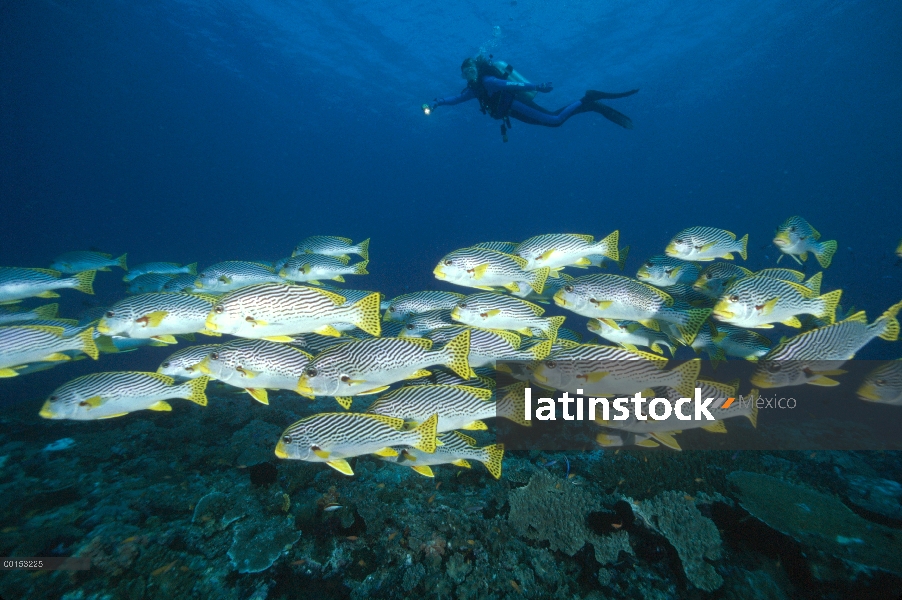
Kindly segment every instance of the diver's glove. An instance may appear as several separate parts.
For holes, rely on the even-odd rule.
[[[536,87],[536,91],[543,93],[550,93],[553,89],[552,82],[545,82],[547,83],[537,84]]]

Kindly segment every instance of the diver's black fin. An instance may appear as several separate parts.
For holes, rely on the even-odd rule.
[[[582,100],[584,102],[588,102],[606,99],[616,99],[626,97],[636,93],[640,90],[636,89],[621,93],[611,93],[594,90],[588,90]]]
[[[627,129],[634,129],[633,123],[630,118],[616,110],[599,102],[591,103],[592,110],[601,114],[611,121]]]

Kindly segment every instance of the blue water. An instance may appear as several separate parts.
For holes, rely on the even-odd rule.
[[[616,229],[631,248],[625,274],[632,275],[646,257],[660,253],[675,232],[693,225],[710,225],[750,236],[748,268],[775,266],[779,253],[770,241],[778,224],[795,213],[806,217],[826,238],[839,240],[839,250],[824,278],[824,289],[843,288],[843,305],[866,310],[872,318],[902,297],[902,270],[893,254],[902,232],[902,4],[848,1],[610,2],[526,0],[482,2],[111,1],[100,3],[42,0],[0,3],[0,265],[45,267],[62,251],[92,248],[129,256],[129,264],[158,260],[207,265],[227,259],[280,259],[309,234],[372,238],[370,275],[357,286],[393,296],[418,289],[454,289],[431,276],[436,261],[451,250],[486,240],[519,241],[543,232],[586,232],[600,237]],[[557,109],[594,88],[613,92],[639,88],[639,94],[609,103],[634,121],[635,130],[624,130],[594,113],[577,115],[557,130],[515,122],[504,144],[496,122],[480,113],[475,101],[422,114],[421,104],[461,91],[460,62],[482,51],[509,62],[531,81],[553,81],[554,92],[536,97],[541,105]],[[4,405],[34,405],[56,386],[98,367],[87,360],[22,380],[0,382]],[[60,301],[64,317],[122,297],[118,272],[98,274],[96,297],[64,292]],[[171,350],[150,348],[132,354],[102,357],[103,368],[153,370]],[[901,352],[876,341],[859,358],[897,358]]]

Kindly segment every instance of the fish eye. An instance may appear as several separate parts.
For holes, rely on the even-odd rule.
[[[318,372],[316,368],[310,367],[306,369],[305,370],[305,374],[309,377],[314,377],[316,376]]]
[[[649,261],[645,263],[646,268],[647,267],[650,268],[654,266],[652,261]]]
[[[670,268],[665,268],[664,272],[665,272],[666,275],[671,275],[674,269],[672,267]]]
[[[676,239],[675,242],[677,244],[681,244],[683,243],[683,239]]]
[[[709,273],[707,273],[703,276],[708,280],[712,279],[713,275]]]
[[[51,395],[49,398],[50,401],[56,401],[58,398],[59,397],[55,395]]]
[[[796,226],[791,226],[789,230],[791,231],[789,232],[796,232],[797,228]]]
[[[780,371],[782,366],[778,363],[771,363],[766,366],[767,371],[771,373],[776,373]]]
[[[109,311],[105,313],[105,317],[108,318],[113,318],[115,313],[113,311]]]
[[[882,386],[886,384],[888,382],[884,379],[876,379],[874,382],[875,385]]]
[[[214,360],[218,360],[219,358],[219,353],[217,352],[213,352],[212,354],[211,352],[210,358]]]
[[[465,303],[461,303],[457,306],[459,306],[459,308],[467,308],[467,303],[463,302]]]
[[[213,308],[214,312],[218,314],[222,314],[224,310],[224,308],[222,305],[218,305]]]
[[[739,301],[739,296],[735,294],[734,294],[729,297],[729,301],[734,303]]]
[[[286,444],[290,444],[292,440],[292,439],[290,435],[286,435],[282,437],[282,442]]]
[[[390,306],[388,310],[393,313],[396,312],[396,308],[394,306]]]
[[[409,330],[413,330],[415,328],[414,324],[410,323],[412,324],[407,324],[406,327]]]
[[[161,365],[162,368],[167,368],[170,366],[170,362],[168,361],[164,362]]]
[[[564,291],[569,293],[574,291],[574,289],[572,285],[567,285],[563,287]]]
[[[548,361],[545,363],[547,367],[551,369],[555,369],[556,367],[556,362],[554,361]]]
[[[449,259],[447,260],[445,260],[444,263],[447,267],[448,266],[452,265],[453,261]]]

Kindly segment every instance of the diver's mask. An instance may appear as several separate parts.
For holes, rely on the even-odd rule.
[[[478,77],[478,69],[474,66],[468,66],[461,69],[461,76],[469,82],[475,82]]]

